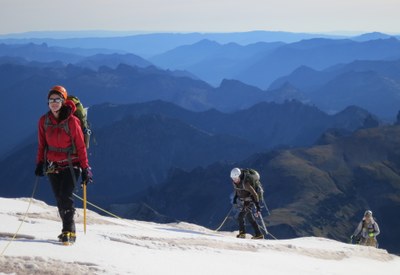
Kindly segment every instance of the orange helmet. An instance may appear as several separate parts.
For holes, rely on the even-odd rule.
[[[67,92],[67,91],[63,86],[57,85],[53,87],[52,87],[49,92],[48,94],[48,98],[49,98],[51,94],[58,93],[65,99],[63,100],[66,100],[68,95]]]

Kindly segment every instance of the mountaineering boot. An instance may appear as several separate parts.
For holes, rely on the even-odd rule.
[[[69,208],[71,209],[62,209],[60,212],[60,216],[62,220],[63,225],[62,232],[75,232],[75,224],[74,219],[75,209],[73,208]]]
[[[76,240],[76,234],[75,232],[71,232],[65,231],[67,232],[63,232],[58,236],[60,241],[65,245],[72,245]]]
[[[259,234],[257,234],[250,239],[264,239],[264,235],[261,233]]]
[[[255,220],[253,221],[255,222],[251,222],[252,226],[254,230],[255,234],[252,238],[253,239],[264,239],[264,236]]]
[[[244,238],[242,239],[246,238],[246,236],[245,232],[241,231],[239,231],[239,234],[235,237],[240,238]]]

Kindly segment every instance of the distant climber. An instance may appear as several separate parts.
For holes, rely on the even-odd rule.
[[[365,210],[364,216],[362,220],[358,225],[351,238],[355,243],[362,245],[369,246],[378,247],[378,243],[376,238],[380,233],[379,225],[378,224],[374,219],[371,210],[367,210],[366,212]]]
[[[233,168],[231,171],[230,176],[233,182],[234,189],[235,193],[232,201],[233,205],[237,205],[238,198],[242,203],[241,209],[239,215],[238,214],[239,232],[236,238],[245,238],[246,234],[245,225],[245,217],[253,228],[255,233],[252,239],[264,239],[264,236],[261,231],[258,225],[252,212],[252,208],[255,206],[258,214],[260,217],[260,198],[255,188],[257,187],[256,178],[251,175],[249,170],[256,171],[251,169],[247,169]]]

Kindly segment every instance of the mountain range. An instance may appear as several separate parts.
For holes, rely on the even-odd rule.
[[[274,103],[260,103],[247,109],[231,113],[223,113],[216,110],[211,110],[200,112],[195,112],[184,109],[173,104],[160,101],[129,105],[118,105],[108,104],[93,106],[92,111],[92,124],[95,128],[111,125],[127,116],[138,116],[150,114],[157,114],[180,120],[203,131],[214,134],[235,136],[253,143],[262,149],[270,149],[279,146],[303,146],[313,144],[325,130],[335,128],[350,132],[363,127],[366,120],[372,115],[357,107],[350,107],[335,115],[329,115],[312,106],[305,105],[297,101],[288,101],[280,104]],[[378,118],[374,118],[379,125]]]
[[[400,59],[400,40],[392,38],[363,41],[355,41],[348,39],[329,39],[317,38],[286,44],[277,42],[273,43],[259,43],[243,46],[232,43],[222,45],[212,41],[201,41],[191,45],[182,46],[156,56],[150,59],[154,64],[163,68],[186,70],[217,86],[223,78],[239,80],[250,85],[256,86],[262,89],[267,89],[274,80],[284,76],[301,66],[307,66],[316,70],[320,70],[337,64],[348,63],[358,60],[389,60]]]
[[[0,92],[8,102],[18,102],[19,108],[15,108],[13,104],[5,104],[0,110],[0,120],[4,128],[5,133],[1,138],[0,153],[8,151],[24,139],[35,132],[37,120],[46,110],[45,100],[48,89],[56,83],[65,85],[71,94],[77,95],[86,107],[107,102],[119,104],[134,102],[143,102],[153,100],[162,100],[174,103],[190,110],[199,111],[204,111],[211,108],[226,112],[232,112],[249,108],[259,102],[272,101],[272,94],[233,80],[222,82],[220,87],[214,88],[202,81],[191,78],[178,73],[160,70],[153,67],[141,68],[121,64],[117,68],[101,67],[97,70],[72,65],[49,67],[43,63],[38,67],[37,63],[17,64],[6,63],[0,66]],[[282,95],[287,88],[283,87],[276,93]],[[8,117],[13,117],[12,121]]]
[[[176,69],[185,70],[190,72],[213,85],[218,86],[223,79],[233,79],[245,68],[252,65],[261,57],[269,54],[281,46],[285,45],[285,43],[279,42],[260,42],[244,46],[234,43],[230,43],[222,45],[214,41],[208,40],[202,40],[192,45],[187,45],[181,46],[161,54],[155,56],[149,59],[154,64],[165,69]]]
[[[163,182],[172,168],[189,170],[219,161],[235,162],[261,151],[265,151],[278,146],[302,146],[314,143],[327,129],[334,128],[346,133],[365,126],[365,121],[371,116],[368,112],[354,107],[334,116],[329,116],[315,108],[296,102],[288,102],[281,104],[269,103],[261,103],[246,110],[233,113],[223,113],[213,110],[202,112],[193,112],[167,102],[155,101],[146,103],[126,105],[105,104],[91,107],[90,123],[93,131],[92,144],[89,151],[90,162],[96,175],[96,181],[101,188],[95,189],[92,194],[93,198],[109,203],[123,197],[140,192],[150,186],[155,186]],[[10,196],[22,196],[28,188],[34,165],[37,138],[33,137],[21,145],[1,161],[0,177],[11,178],[18,173],[18,178],[14,180],[12,186],[6,185],[0,188],[0,194]],[[52,197],[48,192],[38,196],[47,201]],[[20,168],[20,162],[27,164]]]
[[[152,64],[168,70],[163,73],[179,77],[187,77],[197,80],[205,80],[217,88],[227,84],[226,80],[247,83],[242,85],[240,89],[252,90],[256,97],[245,108],[261,101],[275,101],[295,98],[315,105],[327,112],[332,113],[340,111],[350,105],[359,105],[386,120],[393,120],[397,107],[399,95],[397,71],[395,63],[400,59],[400,44],[398,39],[382,34],[371,33],[352,39],[328,39],[316,38],[292,43],[272,42],[260,42],[243,46],[236,43],[220,44],[211,40],[203,40],[191,45],[182,45],[146,60],[134,54],[124,54],[107,49],[91,49],[48,46],[47,44],[0,44],[0,64],[9,63],[25,65],[30,61],[29,66],[46,66],[43,62],[50,62],[47,66],[59,68],[61,62],[97,71],[106,66],[114,70],[121,64],[144,69]],[[221,109],[215,102],[202,107],[207,108],[214,107]],[[153,74],[156,69],[160,73],[164,71],[159,68],[147,71]],[[269,85],[259,85],[259,83],[268,81]],[[159,96],[151,99],[166,99]],[[16,59],[23,57],[27,62]],[[281,86],[287,82],[290,86]],[[250,85],[259,86],[259,90]],[[345,72],[349,74],[340,78]],[[166,87],[158,87],[160,91]],[[304,76],[309,78],[302,81]],[[251,94],[247,91],[242,94]],[[358,73],[352,73],[354,69]],[[304,97],[304,93],[310,94]]]
[[[138,56],[131,53],[123,53],[105,49],[87,49],[81,48],[49,47],[46,43],[38,44],[31,43],[27,44],[0,44],[0,56],[2,59],[1,63],[6,63],[11,61],[4,58],[18,58],[21,62],[26,64],[33,61],[44,63],[55,62],[60,62],[66,64],[75,64],[75,65],[88,68],[97,69],[102,66],[106,66],[111,68],[115,68],[121,63],[132,66],[143,67],[143,68],[153,65],[146,60]]]
[[[395,60],[356,61],[346,64],[336,65],[324,70],[318,71],[306,66],[300,67],[287,76],[277,79],[271,84],[271,88],[274,89],[290,84],[293,88],[298,90],[299,99],[315,103],[321,109],[329,113],[339,111],[345,106],[349,106],[349,97],[353,103],[368,110],[382,118],[394,117],[397,112],[400,105],[400,59]]]
[[[45,43],[50,46],[57,46],[73,48],[79,48],[94,49],[99,48],[99,44],[104,49],[109,49],[115,52],[120,51],[134,53],[143,57],[148,58],[162,53],[183,45],[193,44],[205,39],[214,41],[224,44],[233,42],[241,45],[245,45],[260,42],[273,42],[280,41],[286,43],[293,43],[304,39],[319,38],[330,38],[335,39],[345,37],[338,35],[299,33],[280,32],[266,31],[251,31],[247,32],[221,33],[148,33],[129,35],[123,34],[116,36],[112,35],[90,34],[84,38],[81,33],[60,32],[56,33],[52,32],[36,33],[35,32],[0,36],[0,43],[13,44],[21,44],[31,43],[40,44]]]

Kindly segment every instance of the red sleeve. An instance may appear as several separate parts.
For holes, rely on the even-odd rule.
[[[44,162],[45,157],[44,154],[45,154],[46,142],[45,134],[44,125],[45,116],[43,116],[39,119],[38,126],[38,148],[37,152],[36,163],[43,162]]]
[[[81,128],[79,119],[72,115],[68,122],[69,124],[69,128],[71,132],[71,136],[75,145],[81,168],[85,169],[89,167],[87,154],[86,145],[85,145],[83,133]]]

